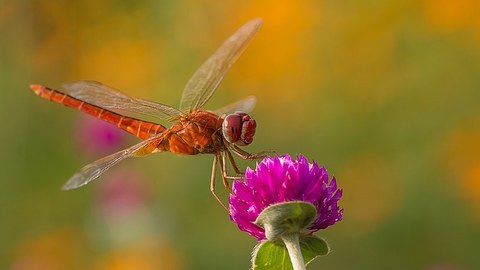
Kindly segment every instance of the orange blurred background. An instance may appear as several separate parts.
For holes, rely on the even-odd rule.
[[[16,1],[0,0],[0,116],[2,121],[0,167],[2,174],[0,185],[0,269],[248,269],[255,240],[239,230],[210,194],[209,185],[212,156],[183,157],[168,153],[125,161],[88,186],[71,192],[59,191],[63,182],[84,165],[104,155],[132,145],[137,139],[108,128],[76,111],[39,99],[27,87],[32,82],[60,89],[61,83],[84,79],[97,80],[135,96],[177,106],[184,85],[192,74],[223,41],[248,19],[259,17],[263,19],[263,27],[227,76],[206,109],[214,109],[248,95],[256,95],[259,101],[253,113],[258,125],[255,141],[247,151],[274,150],[278,153],[303,154],[325,166],[345,191],[341,204],[345,211],[344,221],[318,234],[330,242],[334,252],[311,263],[308,269],[480,269],[477,241],[480,237],[480,4],[473,0],[445,1],[316,1],[312,0],[248,1],[181,0],[177,1]],[[104,134],[113,143],[106,148],[85,138]],[[254,166],[254,162],[240,162],[241,166]],[[220,196],[227,198],[227,191],[219,190]]]

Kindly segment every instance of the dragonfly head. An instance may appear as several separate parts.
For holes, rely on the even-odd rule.
[[[255,133],[256,128],[256,124],[255,120],[251,118],[248,114],[239,111],[232,114],[227,115],[224,119],[222,126],[222,130],[224,138],[230,143],[233,143],[239,146],[244,146],[249,144],[253,141],[253,137]]]

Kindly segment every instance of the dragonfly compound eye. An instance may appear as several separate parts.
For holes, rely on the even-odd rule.
[[[224,120],[222,127],[223,134],[226,140],[231,143],[235,143],[236,145],[243,146],[250,144],[253,140],[253,137],[255,133],[256,125],[256,121],[247,114],[243,112],[235,112],[235,113],[227,115]]]

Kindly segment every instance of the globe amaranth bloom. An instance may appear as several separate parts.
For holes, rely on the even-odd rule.
[[[254,224],[260,213],[267,207],[276,203],[295,201],[304,201],[313,204],[318,212],[315,219],[307,229],[312,232],[325,228],[341,220],[343,216],[343,209],[339,209],[338,202],[342,195],[342,190],[337,188],[337,183],[334,177],[329,181],[328,173],[324,167],[319,167],[316,162],[310,163],[304,156],[300,155],[294,161],[289,155],[285,155],[265,158],[258,164],[255,170],[247,168],[244,179],[238,179],[234,181],[231,194],[229,199],[231,220],[237,223],[238,227],[260,240],[266,239],[264,229]]]

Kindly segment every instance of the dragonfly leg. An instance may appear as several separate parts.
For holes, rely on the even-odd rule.
[[[232,166],[236,173],[240,175],[244,175],[244,172],[240,171],[230,151],[227,148],[226,152],[228,156],[230,162]]]
[[[213,195],[223,208],[228,212],[228,209],[218,196],[215,191],[215,180],[217,163],[218,161],[219,163],[221,159],[216,155],[214,157],[212,171],[210,186],[210,190]]]
[[[226,152],[233,168],[234,169],[237,176],[232,176],[228,175],[227,168],[226,169],[227,164],[225,155],[224,152],[222,156],[223,160],[223,168],[224,168],[223,172],[223,176],[224,180],[225,180],[224,184],[227,188],[231,190],[228,184],[228,182],[226,182],[227,179],[234,180],[241,179],[245,179],[244,176],[244,172],[240,171],[230,151],[227,148]]]
[[[238,147],[237,145],[233,144],[232,144],[230,148],[233,152],[242,158],[246,160],[253,159],[260,159],[265,157],[269,154],[275,153],[275,151],[263,151],[256,153],[252,154],[245,151]]]
[[[225,153],[220,153],[221,157],[219,159],[220,167],[222,178],[223,185],[230,191],[231,191],[231,189],[227,179],[232,179],[230,178],[232,177],[228,176],[226,164],[226,158]]]
[[[221,153],[221,160],[220,158],[221,169],[224,186],[231,191],[230,184],[229,186],[228,180],[245,180],[244,173],[245,172],[240,171],[240,170],[237,165],[236,162],[231,153],[227,148],[226,151]],[[237,175],[235,176],[231,176],[228,174],[226,157],[227,155],[231,164]]]

